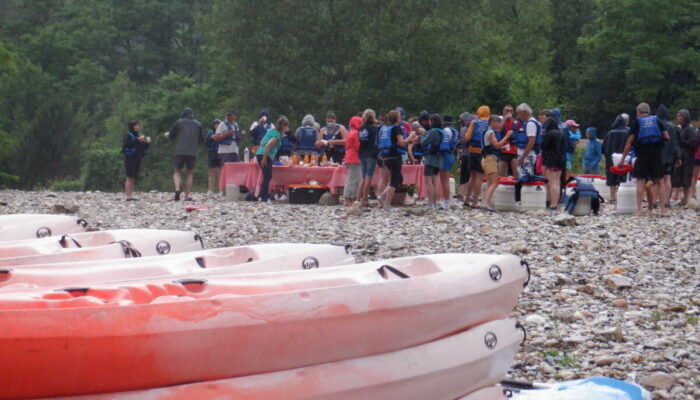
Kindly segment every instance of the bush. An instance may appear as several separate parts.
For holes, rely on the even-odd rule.
[[[20,179],[18,176],[13,175],[1,172],[0,173],[0,189],[15,188],[19,185]]]
[[[83,188],[86,190],[117,191],[123,183],[123,157],[117,149],[94,149],[91,151],[86,152],[87,156],[85,162],[82,179],[84,183]]]
[[[72,180],[65,180],[57,181],[53,182],[49,187],[50,190],[55,191],[62,191],[66,192],[73,191],[82,191],[84,186],[82,179],[76,179]]]

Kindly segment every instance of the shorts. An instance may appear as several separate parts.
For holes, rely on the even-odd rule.
[[[240,161],[239,154],[234,152],[235,153],[219,153],[222,165],[226,163],[238,162]]]
[[[469,159],[468,155],[462,155],[464,156],[460,156],[460,185],[465,184],[469,182],[470,176],[468,165],[468,161]]]
[[[377,163],[377,158],[372,156],[364,156],[360,158],[360,162],[361,174],[362,178],[372,178],[374,174]]]
[[[470,172],[482,173],[483,174],[484,172],[482,167],[481,164],[482,155],[479,153],[470,153],[468,157],[468,164],[469,164],[468,168]]]
[[[403,183],[402,170],[402,162],[401,158],[389,158],[381,160],[386,168],[388,168],[390,172],[390,179],[389,186],[396,189]]]
[[[126,175],[127,178],[131,178],[138,179],[138,177],[140,170],[141,158],[131,157],[127,157],[124,162]]]
[[[481,163],[482,169],[485,175],[497,174],[498,172],[497,159],[495,155],[488,155],[483,157]]]
[[[218,153],[208,153],[208,168],[211,169],[215,168],[219,168],[222,166],[222,162],[221,158]]]
[[[442,156],[442,165],[440,169],[440,170],[447,171],[451,171],[454,164],[454,153],[450,152],[451,153],[443,153]]]
[[[427,177],[434,176],[439,174],[439,168],[431,165],[425,165],[423,175]]]
[[[673,174],[674,165],[671,163],[665,163],[663,167],[664,175],[669,175],[669,176]]]
[[[514,160],[517,159],[517,154],[510,154],[500,153],[498,157],[498,161],[503,162],[511,163],[513,159]]]
[[[196,157],[192,156],[176,155],[174,158],[174,165],[175,169],[181,170],[181,169],[185,168],[189,171],[194,169]]]
[[[663,145],[644,145],[636,148],[635,152],[637,156],[632,173],[632,176],[640,180],[651,181],[657,180],[663,178],[664,173],[662,159],[662,155]]]

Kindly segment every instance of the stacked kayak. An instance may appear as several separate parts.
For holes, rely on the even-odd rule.
[[[354,259],[346,248],[328,245],[279,243],[281,244],[265,244],[196,251],[149,257],[81,261],[77,262],[65,262],[15,266],[11,269],[0,269],[0,291],[19,290],[44,287],[85,285],[106,282],[128,281],[158,277],[185,278],[193,274],[202,277],[249,273],[313,269],[322,267],[354,264]]]
[[[48,237],[56,235],[70,234],[84,232],[87,227],[88,223],[83,219],[62,215],[22,214],[12,214],[10,215],[0,215],[0,243],[5,241],[27,239],[31,239]]]

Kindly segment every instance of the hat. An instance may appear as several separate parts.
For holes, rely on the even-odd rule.
[[[459,118],[464,122],[467,122],[469,118],[470,114],[467,112],[465,112],[461,114]]]
[[[453,124],[454,122],[454,117],[450,115],[445,115],[443,118],[443,123],[448,124]]]
[[[430,119],[430,115],[429,112],[424,110],[419,113],[418,120],[428,120]]]
[[[574,120],[568,120],[564,123],[568,126],[580,127],[579,123],[578,125]]]
[[[231,109],[227,111],[226,114],[227,115],[237,115],[235,110]]]

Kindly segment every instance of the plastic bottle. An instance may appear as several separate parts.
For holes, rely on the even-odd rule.
[[[316,166],[317,164],[317,157],[314,153],[311,157],[311,161],[310,159],[311,165],[312,165]]]
[[[309,155],[307,154],[305,154],[303,160],[305,165],[308,165],[309,163]]]
[[[244,151],[244,162],[250,162],[250,151],[247,146]]]
[[[296,153],[292,155],[292,165],[298,165],[299,162],[297,154]]]
[[[328,164],[328,159],[326,153],[324,153],[321,160],[321,165],[323,166],[327,166]]]

